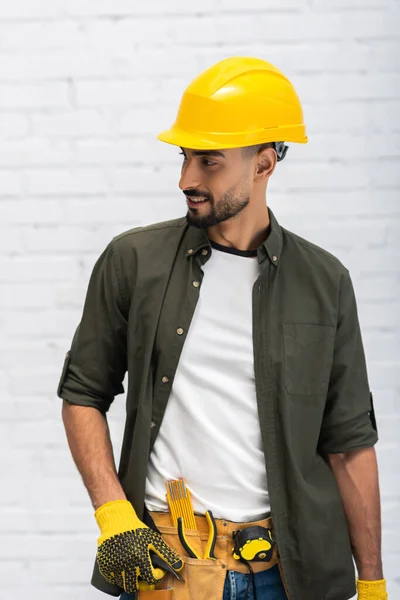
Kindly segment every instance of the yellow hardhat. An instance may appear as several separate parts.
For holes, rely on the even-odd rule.
[[[206,70],[193,80],[184,92],[175,122],[171,129],[162,132],[158,137],[161,141],[182,147],[203,150],[242,147],[270,142],[284,141],[302,143],[308,143],[300,101],[292,84],[276,67],[261,59],[249,57],[233,57],[221,61]]]

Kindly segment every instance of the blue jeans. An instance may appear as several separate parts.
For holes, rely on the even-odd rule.
[[[271,568],[271,569],[254,574],[254,578],[258,600],[288,600],[285,592],[280,574],[278,564]],[[251,577],[250,574],[245,574],[234,571],[227,571],[224,588],[223,596],[223,600],[245,600],[245,595],[246,587]],[[120,600],[134,600],[134,595],[125,593],[120,596]],[[250,582],[249,587],[248,600],[254,600],[254,596],[252,587]]]

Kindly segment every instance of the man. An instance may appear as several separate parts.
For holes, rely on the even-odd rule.
[[[352,284],[347,269],[332,255],[281,227],[266,205],[267,182],[288,149],[282,141],[307,143],[301,106],[293,86],[279,70],[261,59],[236,57],[219,62],[196,78],[184,93],[175,125],[158,138],[181,148],[183,160],[179,186],[187,199],[188,213],[182,218],[131,230],[114,237],[97,261],[90,280],[82,317],[66,359],[57,394],[63,399],[63,417],[72,454],[90,495],[101,532],[92,584],[106,593],[132,599],[141,582],[156,586],[150,596],[172,587],[174,600],[216,600],[251,597],[298,600],[347,600],[356,592],[353,556],[358,570],[358,600],[387,599],[382,569],[379,488],[374,446],[378,438]],[[181,544],[170,518],[164,489],[167,480],[184,478],[191,493],[198,528],[188,532],[203,550],[207,536],[205,513],[211,510],[215,518],[217,534],[214,558],[191,557]],[[123,392],[122,380],[128,370],[127,414],[120,466],[117,475],[105,415],[116,394]],[[253,525],[271,533],[272,558],[243,562],[232,557],[235,532],[248,532]],[[157,555],[165,561],[161,566],[154,561]]]

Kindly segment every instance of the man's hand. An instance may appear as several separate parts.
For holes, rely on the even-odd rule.
[[[386,590],[386,583],[385,579],[374,581],[361,580],[357,579],[358,600],[388,600],[388,596]]]
[[[154,584],[166,574],[164,570],[152,567],[150,552],[154,552],[164,561],[176,571],[180,571],[185,566],[179,555],[166,544],[160,534],[151,529],[138,518],[132,504],[124,499],[105,503],[96,510],[95,515],[101,534],[98,540],[97,562],[101,573],[106,580],[117,585],[129,593],[136,593],[139,588],[139,577],[149,584]]]

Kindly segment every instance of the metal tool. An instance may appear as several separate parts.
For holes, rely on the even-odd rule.
[[[150,552],[151,561],[153,565],[156,569],[162,569],[170,573],[180,581],[185,582],[185,581],[181,574],[176,571],[167,563],[159,556],[154,552]],[[150,583],[146,583],[142,578],[139,582],[139,591],[151,590],[155,590],[156,586]]]
[[[150,551],[151,560],[153,567],[161,569],[171,573],[174,576],[180,581],[183,582],[185,581],[181,574],[175,570],[158,555],[154,552]],[[143,580],[139,580],[139,591],[150,590],[155,590],[155,584],[148,584]]]
[[[217,534],[217,530],[215,520],[211,511],[207,510],[205,514],[209,527],[209,534],[204,557],[201,557],[193,548],[185,535],[183,518],[178,516],[177,522],[179,539],[181,544],[190,557],[200,559],[202,558],[207,559],[216,559],[215,552],[214,554]]]
[[[165,570],[170,573],[180,581],[184,582],[184,579],[180,572],[175,571],[170,565],[163,560],[160,556],[153,552],[150,552],[150,555],[152,563],[155,568],[159,568]]]

